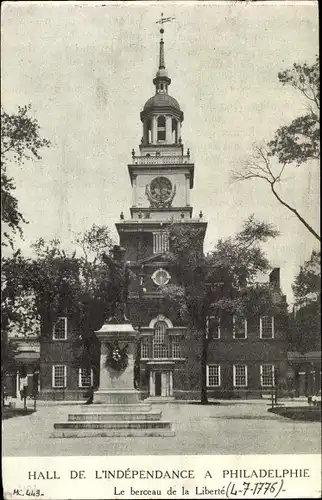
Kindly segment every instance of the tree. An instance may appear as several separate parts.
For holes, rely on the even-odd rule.
[[[301,352],[306,352],[312,350],[321,350],[321,279],[320,252],[314,250],[309,260],[305,262],[296,276],[292,287],[295,299],[295,305],[292,325],[293,341],[295,348]]]
[[[300,306],[319,301],[321,292],[321,263],[320,261],[321,255],[319,251],[313,250],[309,260],[305,262],[303,266],[300,267],[300,271],[296,276],[292,288],[295,297],[296,305]]]
[[[31,111],[31,105],[21,107],[19,106],[16,114],[8,114],[1,108],[1,177],[2,221],[4,227],[2,244],[13,246],[13,237],[12,233],[17,233],[22,234],[22,230],[21,223],[27,223],[19,209],[18,199],[14,196],[15,184],[13,177],[8,174],[8,165],[13,162],[21,166],[27,160],[31,158],[39,160],[41,158],[39,151],[45,147],[49,147],[50,143],[48,140],[40,136],[40,127],[37,120],[28,115]]]
[[[13,256],[4,259],[2,270],[3,279],[2,308],[2,339],[6,340],[12,328],[19,328],[20,332],[27,334],[35,322],[39,322],[42,337],[52,331],[53,324],[58,316],[66,316],[70,318],[73,326],[75,341],[72,347],[74,362],[85,368],[91,367],[96,374],[98,369],[99,344],[94,332],[101,327],[103,323],[111,313],[115,299],[110,286],[112,279],[110,270],[103,262],[101,252],[102,248],[109,249],[112,243],[107,226],[100,227],[95,225],[84,233],[83,237],[79,236],[79,241],[83,241],[87,253],[77,257],[76,250],[69,253],[62,248],[61,242],[57,239],[47,242],[41,238],[32,245],[36,257],[25,259],[18,250]],[[3,360],[10,366],[9,351],[8,342],[2,352]],[[88,257],[92,251],[92,258]],[[99,236],[96,240],[94,234]]]
[[[273,139],[269,144],[271,155],[275,155],[281,164],[293,163],[300,165],[310,160],[320,159],[320,126],[319,122],[320,104],[320,83],[319,60],[317,55],[316,60],[314,64],[310,66],[306,63],[302,64],[303,65],[294,63],[292,69],[283,71],[278,74],[279,81],[284,85],[290,85],[304,97],[307,103],[307,113],[302,116],[295,118],[289,125],[281,127],[277,130]]]
[[[277,189],[277,185],[281,183],[287,164],[294,164],[298,166],[312,160],[318,160],[320,156],[320,129],[319,125],[320,99],[319,85],[320,81],[318,57],[315,63],[310,66],[306,63],[301,65],[295,63],[292,69],[283,71],[278,74],[279,81],[284,85],[290,85],[304,97],[307,105],[307,112],[303,115],[296,118],[288,125],[280,127],[276,132],[273,139],[266,144],[255,144],[249,159],[244,162],[240,168],[232,172],[232,181],[243,181],[253,179],[260,179],[268,183],[275,198],[298,219],[315,238],[320,242],[320,237],[309,222],[300,214],[296,207],[287,202],[280,194]]]
[[[271,156],[269,149],[264,145],[256,145],[255,143],[252,155],[244,162],[241,169],[232,172],[232,181],[241,181],[253,179],[261,179],[269,184],[271,191],[280,204],[281,204],[296,216],[297,218],[315,238],[319,241],[321,240],[319,235],[309,223],[304,218],[295,207],[286,202],[278,192],[276,188],[279,183],[281,183],[286,164],[281,165],[277,163],[275,158]]]
[[[273,303],[271,293],[266,284],[260,285],[255,283],[256,275],[260,272],[266,272],[270,268],[269,263],[260,245],[271,238],[275,238],[279,233],[269,224],[258,222],[252,215],[244,224],[240,232],[233,237],[218,241],[213,251],[205,257],[202,252],[202,240],[198,228],[190,228],[182,224],[174,224],[170,231],[170,249],[169,260],[172,266],[176,284],[167,285],[163,287],[163,295],[176,303],[182,318],[188,326],[188,333],[195,357],[198,344],[200,350],[198,354],[200,361],[201,385],[201,404],[207,404],[206,369],[209,343],[211,339],[207,325],[207,319],[211,316],[218,318],[224,313],[242,315],[260,313],[280,306]]]
[[[93,225],[83,236],[77,235],[75,243],[82,248],[82,254],[78,257],[75,250],[70,256],[62,249],[59,240],[53,240],[48,244],[40,238],[33,247],[38,257],[31,262],[32,285],[36,298],[38,315],[42,318],[44,331],[51,331],[52,324],[59,315],[70,317],[75,331],[75,342],[72,347],[75,363],[86,368],[93,368],[95,374],[98,368],[99,345],[94,332],[100,328],[111,312],[115,299],[110,287],[112,279],[109,270],[103,261],[103,249],[107,250],[111,248],[112,242],[108,228],[104,226]]]
[[[17,369],[15,358],[17,352],[14,340],[10,339],[10,335],[15,330],[22,334],[27,335],[35,326],[35,312],[33,300],[29,290],[29,286],[27,278],[27,270],[28,264],[18,249],[11,257],[2,258],[1,281],[1,365],[2,395],[4,389],[3,385],[6,375]]]

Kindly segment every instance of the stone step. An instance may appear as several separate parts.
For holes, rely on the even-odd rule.
[[[135,421],[100,421],[78,422],[64,422],[54,423],[54,430],[87,429],[100,429],[102,430],[109,429],[113,430],[124,429],[167,429],[171,430],[172,424],[168,421],[149,421],[145,420]]]
[[[137,404],[96,404],[84,405],[80,406],[81,412],[94,413],[94,412],[101,413],[108,412],[108,413],[131,412],[141,412],[148,413],[151,409],[151,404],[139,403]]]
[[[68,415],[68,422],[77,422],[100,421],[136,421],[138,420],[157,421],[161,419],[161,410],[152,410],[149,412],[131,412],[126,411],[120,412],[114,412],[106,413],[108,412],[96,413],[74,413]]]
[[[163,396],[152,396],[145,399],[146,402],[150,404],[157,403],[168,403],[175,402],[175,398],[173,396],[169,397]]]
[[[51,436],[53,438],[77,438],[100,437],[102,438],[107,437],[111,438],[116,437],[136,437],[140,438],[151,437],[171,437],[175,436],[174,430],[161,428],[162,429],[66,429],[55,429]]]

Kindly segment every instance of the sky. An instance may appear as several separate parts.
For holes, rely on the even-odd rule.
[[[21,168],[11,163],[8,171],[14,178],[21,211],[29,222],[24,228],[24,241],[17,242],[26,255],[31,255],[30,243],[41,237],[46,239],[59,238],[66,249],[71,249],[75,234],[82,233],[94,224],[108,224],[115,239],[117,235],[114,225],[122,211],[129,217],[131,190],[127,169],[133,147],[137,153],[142,134],[140,114],[144,104],[154,93],[153,79],[158,64],[159,25],[155,23],[161,16],[176,18],[165,26],[165,63],[172,81],[168,93],[178,100],[184,113],[182,136],[184,147],[190,149],[195,166],[195,184],[190,197],[196,217],[201,209],[208,224],[204,251],[210,251],[219,239],[234,235],[251,214],[276,226],[282,235],[263,246],[273,267],[280,267],[282,289],[292,303],[291,284],[300,267],[318,243],[295,217],[275,200],[267,185],[258,180],[231,184],[231,171],[239,167],[252,152],[253,144],[270,140],[277,129],[306,111],[306,102],[295,90],[278,83],[278,72],[292,67],[294,62],[313,64],[318,50],[318,23],[317,2],[296,2],[141,2],[44,2],[5,2],[2,11],[2,105],[8,113],[16,112],[17,106],[31,103],[33,112],[41,127],[41,134],[51,141],[51,148],[43,150],[41,161],[27,161]],[[319,226],[319,171],[315,161],[300,167],[288,166],[279,192],[318,230]]]

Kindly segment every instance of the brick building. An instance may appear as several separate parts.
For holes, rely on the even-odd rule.
[[[194,164],[191,159],[189,150],[184,149],[181,133],[184,115],[177,100],[170,96],[168,92],[171,81],[165,66],[163,39],[161,37],[159,53],[159,67],[153,82],[156,92],[145,104],[140,114],[142,125],[142,136],[138,155],[133,149],[131,162],[128,166],[129,175],[132,188],[132,203],[130,207],[130,218],[125,218],[123,212],[116,224],[121,246],[125,249],[125,258],[135,277],[130,282],[127,309],[132,325],[141,332],[141,357],[140,366],[143,397],[158,400],[185,399],[198,398],[200,393],[200,361],[198,357],[198,346],[187,345],[187,328],[181,321],[175,307],[161,297],[160,286],[176,280],[171,264],[166,260],[166,253],[169,249],[168,228],[174,221],[192,229],[199,228],[201,253],[207,225],[201,212],[195,218],[190,201],[190,192],[194,186]],[[210,397],[235,397],[260,396],[271,389],[277,374],[284,378],[287,348],[285,318],[269,316],[250,318],[240,321],[232,316],[222,318],[209,348],[207,383]],[[46,398],[74,399],[81,398],[88,387],[96,384],[90,371],[71,365],[70,347],[75,340],[72,318],[60,317],[41,345],[41,395]],[[279,269],[271,272],[270,285],[277,301],[285,300],[279,287]]]

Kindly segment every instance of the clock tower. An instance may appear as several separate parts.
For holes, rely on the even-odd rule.
[[[189,148],[185,152],[182,140],[182,127],[184,115],[177,100],[168,94],[171,82],[165,63],[163,29],[160,29],[161,37],[159,47],[159,67],[153,80],[156,92],[145,104],[140,114],[142,125],[142,136],[138,152],[132,149],[132,161],[128,166],[129,175],[132,188],[132,200],[129,219],[125,218],[122,211],[119,222],[115,224],[120,237],[120,244],[125,250],[125,257],[131,270],[131,275],[127,313],[132,324],[141,332],[141,367],[140,388],[147,397],[155,399],[171,399],[184,392],[188,395],[191,391],[185,369],[186,361],[184,353],[185,334],[186,330],[175,307],[161,296],[160,289],[164,284],[176,283],[167,255],[170,250],[168,232],[171,224],[183,224],[192,228],[198,227],[200,231],[200,246],[201,252],[207,224],[203,220],[202,211],[197,218],[193,218],[193,209],[190,203],[190,192],[194,185],[194,164],[191,160]],[[161,24],[167,20],[161,17]]]

